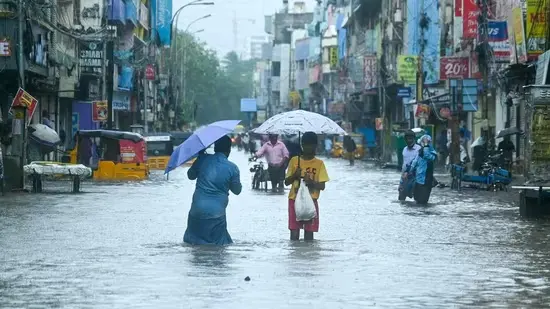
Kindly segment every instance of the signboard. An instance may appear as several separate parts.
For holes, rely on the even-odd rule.
[[[240,102],[240,111],[243,112],[256,112],[257,110],[257,104],[256,99],[252,98],[242,98]]]
[[[547,30],[548,25],[547,20],[548,8],[549,0],[527,0],[526,28],[527,38],[527,53],[530,58],[534,59],[546,50],[545,46],[546,42]]]
[[[528,58],[526,47],[525,33],[524,29],[523,14],[521,7],[517,7],[512,9],[511,17],[511,22],[509,23],[509,27],[511,50],[511,63],[523,63],[527,62]]]
[[[417,104],[416,106],[415,117],[421,119],[428,119],[429,117],[430,108],[429,105],[425,104]]]
[[[409,84],[416,84],[416,76],[418,69],[418,56],[399,55],[397,61],[397,66],[398,82],[403,82]]]
[[[172,14],[172,0],[156,0],[156,10],[155,14],[157,18],[156,21],[156,30],[159,36],[160,42],[164,47],[170,46],[171,42]]]
[[[102,74],[103,58],[103,42],[85,42],[80,44],[79,62],[81,71],[81,74]]]
[[[93,101],[92,104],[92,119],[94,122],[98,122],[107,121],[108,119],[108,106],[107,101]]]
[[[479,88],[477,79],[469,79],[459,80],[451,79],[450,82],[451,91],[453,94],[456,90],[455,89],[461,88],[462,90],[461,104],[452,108],[465,112],[478,112],[478,96]],[[452,100],[456,102],[454,96]]]
[[[399,88],[397,92],[397,97],[406,98],[412,97],[411,96],[412,91],[411,87],[402,87],[404,88]]]
[[[377,61],[377,57],[375,56],[365,56],[364,59],[364,68],[363,72],[364,74],[364,78],[365,90],[369,90],[376,89],[378,86],[378,78]]]
[[[145,72],[145,76],[147,80],[154,80],[155,78],[155,70],[153,65],[149,64],[146,67]]]
[[[13,100],[10,108],[9,113],[12,114],[12,109],[15,107],[23,107],[26,109],[27,125],[30,124],[38,103],[37,99],[32,96],[20,87],[17,93]]]
[[[338,52],[337,47],[331,47],[330,50],[329,58],[330,66],[331,70],[335,70],[337,68],[338,62]]]
[[[507,21],[493,21],[488,21],[488,37],[489,45],[492,49],[494,57],[497,62],[510,62],[510,43],[509,38]],[[483,26],[480,29],[480,34],[483,34]]]
[[[7,57],[11,56],[11,50],[10,41],[6,38],[0,40],[0,57]]]
[[[548,73],[550,62],[550,51],[546,51],[546,52],[539,56],[538,59],[536,69],[536,80],[535,84],[538,85],[542,85],[547,84],[548,77]]]
[[[383,125],[384,123],[383,118],[376,118],[375,121],[376,130],[378,131],[382,131],[384,129],[384,125]]]
[[[463,6],[462,4],[463,14],[463,39],[476,39],[478,35],[478,17],[480,13],[479,8],[477,4],[477,0],[463,0]]]
[[[454,78],[455,79],[464,79],[469,77],[470,72],[469,67],[470,65],[468,57],[441,57],[440,62],[440,76],[441,80],[446,80]]]
[[[74,137],[77,132],[78,130],[79,132],[79,118],[80,114],[76,112],[73,112],[72,115],[71,135],[71,137]]]

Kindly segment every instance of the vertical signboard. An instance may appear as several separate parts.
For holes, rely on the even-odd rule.
[[[398,82],[402,82],[408,84],[416,84],[416,76],[418,69],[418,56],[399,55],[397,61],[397,66]]]
[[[372,91],[372,90],[376,91],[376,89],[378,86],[378,78],[377,61],[377,57],[375,56],[365,56],[364,59],[364,83],[365,85],[364,90],[368,91]]]
[[[509,63],[510,59],[510,43],[509,39],[507,21],[498,21],[492,20],[488,22],[488,35],[489,45],[492,49],[495,61],[500,62]],[[480,34],[482,34],[484,28],[482,26],[480,29]]]
[[[478,17],[480,13],[479,8],[477,4],[477,0],[463,0],[463,38],[468,39],[476,39],[478,35]]]
[[[108,119],[108,106],[107,101],[93,101],[92,104],[92,119],[94,122],[98,122],[107,121]]]
[[[89,74],[102,75],[103,48],[103,42],[84,42],[80,44],[79,62],[80,66],[81,74]]]
[[[547,30],[548,22],[547,24],[548,4],[550,1],[546,0],[527,0],[526,29],[527,40],[526,44],[528,57],[531,59],[535,59],[546,50],[545,46],[546,42]]]
[[[525,63],[528,59],[525,36],[523,17],[523,13],[521,7],[513,8],[510,17],[509,27],[511,50],[511,63]]]

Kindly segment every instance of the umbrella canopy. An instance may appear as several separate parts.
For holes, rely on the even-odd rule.
[[[518,134],[523,134],[522,130],[516,127],[510,127],[512,128],[507,128],[499,131],[496,137],[497,138],[501,138]]]
[[[256,133],[261,134],[293,134],[309,132],[313,132],[317,134],[323,134],[346,135],[346,132],[332,120],[320,114],[301,110],[296,110],[275,115],[267,120],[259,127],[252,131]]]
[[[30,138],[40,145],[50,147],[54,147],[62,142],[60,138],[56,131],[52,129],[46,125],[42,124],[34,124],[29,126]]]
[[[197,130],[186,140],[175,149],[171,156],[167,167],[165,171],[165,174],[184,164],[199,153],[201,151],[207,148],[216,141],[223,136],[231,133],[240,122],[240,120],[225,120],[223,121],[219,121],[203,127]]]

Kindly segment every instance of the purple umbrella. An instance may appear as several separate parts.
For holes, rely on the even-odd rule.
[[[201,151],[207,148],[219,139],[225,135],[232,133],[241,120],[224,120],[222,121],[218,121],[197,130],[186,140],[175,149],[171,156],[167,167],[164,174],[166,174],[185,163],[195,156]]]

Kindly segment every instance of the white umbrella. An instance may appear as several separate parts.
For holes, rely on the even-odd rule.
[[[281,135],[286,134],[295,134],[309,132],[313,132],[317,134],[346,135],[346,132],[337,124],[332,120],[320,114],[301,110],[296,110],[275,115],[267,120],[259,127],[253,130],[254,133],[263,134],[277,134]]]
[[[34,124],[29,126],[29,130],[31,133],[30,138],[34,139],[38,143],[45,146],[55,146],[61,142],[60,138],[56,131],[47,126],[43,124]]]

